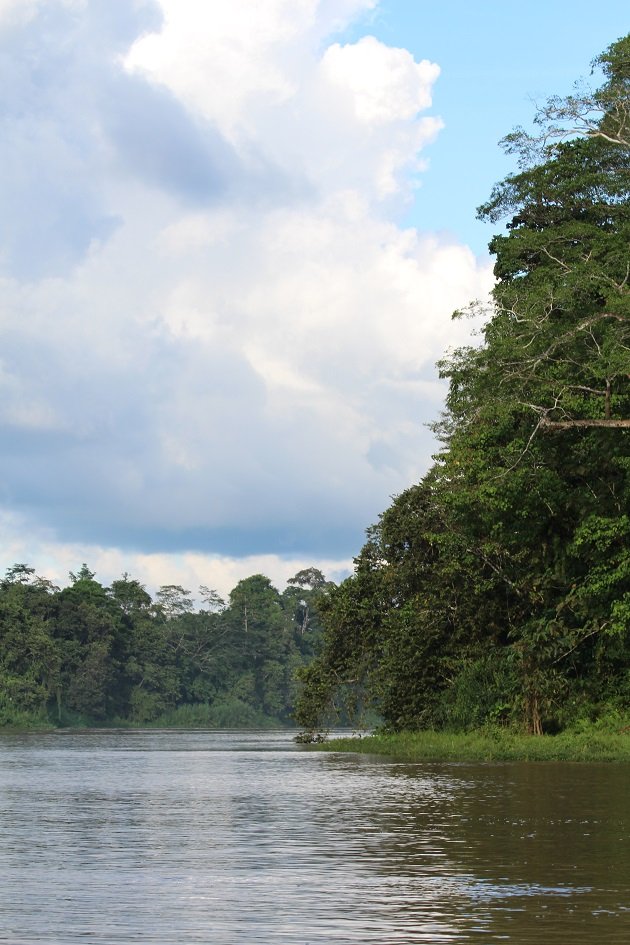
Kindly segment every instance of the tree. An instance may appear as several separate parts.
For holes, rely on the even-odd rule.
[[[289,682],[286,669],[291,640],[287,632],[280,594],[266,576],[257,574],[239,582],[230,594],[229,604],[224,616],[227,624],[231,629],[231,638],[235,651],[239,656],[239,677],[246,686],[243,692],[254,707],[276,717],[284,715],[287,707]]]
[[[508,217],[508,234],[494,237],[489,247],[496,257],[495,272],[498,282],[494,291],[495,312],[485,330],[486,346],[477,354],[476,373],[494,381],[486,393],[506,399],[531,412],[534,429],[548,431],[597,428],[630,429],[630,143],[628,139],[630,104],[630,42],[628,37],[612,45],[597,61],[605,66],[607,80],[602,89],[585,99],[556,100],[538,115],[545,141],[560,134],[557,116],[582,115],[586,136],[541,146],[536,164],[526,167],[532,139],[520,132],[507,138],[508,150],[520,152],[524,169],[494,187],[490,200],[479,209],[480,218],[496,221]]]
[[[124,573],[121,578],[113,582],[107,592],[120,610],[122,627],[119,654],[120,672],[118,681],[120,714],[136,722],[150,722],[175,704],[180,694],[180,684],[174,657],[164,637],[163,624],[158,616],[151,597],[141,583]]]
[[[534,122],[539,130],[537,134],[529,134],[520,127],[504,139],[508,152],[518,154],[522,166],[537,161],[541,151],[553,140],[565,140],[577,135],[589,138],[600,138],[610,144],[630,148],[630,36],[625,36],[614,43],[593,61],[593,72],[602,70],[606,81],[594,91],[583,83],[577,83],[573,94],[566,97],[553,96],[537,112]]]
[[[193,608],[193,604],[191,598],[191,592],[178,585],[162,585],[158,591],[156,597],[156,605],[158,609],[167,621],[171,620],[184,614],[192,612]]]
[[[44,718],[48,707],[57,694],[61,667],[59,650],[51,636],[50,623],[54,607],[54,587],[49,582],[35,576],[35,570],[24,564],[17,564],[7,570],[6,576],[0,583],[0,720],[11,723],[25,713]]]
[[[322,653],[307,671],[299,718],[306,726],[325,714],[340,685],[361,685],[379,708],[387,725],[395,728],[442,724],[466,726],[494,719],[520,719],[533,734],[564,721],[577,706],[630,696],[623,681],[630,667],[630,547],[627,518],[630,501],[630,204],[630,150],[627,143],[629,38],[616,42],[599,58],[607,81],[592,98],[586,134],[559,141],[559,117],[578,113],[575,99],[562,113],[560,99],[537,117],[543,132],[537,139],[519,132],[508,138],[508,148],[519,151],[522,169],[497,185],[479,214],[493,221],[508,217],[507,232],[492,239],[497,284],[480,344],[455,351],[439,365],[449,384],[445,414],[435,426],[443,447],[423,482],[401,494],[371,530],[352,577],[331,595],[324,611],[325,632]]]
[[[124,657],[124,630],[121,612],[116,602],[84,564],[78,574],[69,574],[73,583],[56,595],[52,632],[58,644],[62,660],[62,667],[58,705],[89,720],[99,721],[125,712],[125,693],[122,674]]]
[[[626,632],[615,615],[628,588],[620,578],[627,563],[608,552],[607,540],[619,534],[620,517],[628,507],[628,431],[630,427],[630,148],[624,136],[629,99],[628,38],[612,45],[599,60],[605,64],[607,81],[593,99],[601,110],[597,122],[591,117],[586,136],[542,145],[532,165],[530,139],[520,133],[508,139],[511,149],[521,149],[523,169],[497,186],[479,214],[491,220],[509,217],[507,234],[495,237],[489,246],[496,257],[493,314],[484,330],[482,347],[460,351],[442,364],[442,375],[449,378],[448,413],[439,430],[447,449],[443,462],[450,489],[456,480],[472,509],[477,505],[487,521],[482,544],[487,547],[489,536],[501,551],[502,564],[496,563],[512,590],[510,642],[523,690],[522,702],[530,730],[540,732],[544,717],[589,675],[588,659],[596,647],[605,652],[607,634]],[[575,588],[586,579],[583,558],[586,548],[600,552],[590,563],[608,591],[605,608]],[[562,112],[559,99],[538,118],[543,127]],[[545,141],[559,134],[558,125],[547,124]],[[578,109],[574,98],[563,114]]]
[[[220,612],[225,609],[226,603],[224,599],[220,596],[216,590],[212,589],[205,585],[199,585],[199,594],[206,607],[204,608],[211,612]]]
[[[327,581],[323,573],[317,568],[311,567],[300,571],[287,581],[287,587],[283,593],[282,600],[285,611],[292,614],[293,626],[296,631],[295,642],[301,651],[312,653],[320,632],[317,608],[317,603],[333,584]]]

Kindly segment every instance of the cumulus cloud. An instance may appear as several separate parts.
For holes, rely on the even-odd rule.
[[[0,5],[0,37],[6,69],[20,76],[16,92],[4,87],[4,148],[0,195],[10,209],[0,225],[0,428],[4,458],[0,486],[8,545],[31,533],[33,548],[64,547],[63,560],[83,548],[109,568],[125,554],[153,584],[168,554],[193,576],[207,554],[227,581],[233,557],[266,562],[287,576],[316,559],[342,570],[368,525],[394,494],[419,477],[428,464],[433,441],[422,423],[436,418],[443,394],[432,366],[447,346],[466,340],[466,325],[449,320],[451,311],[488,291],[491,274],[466,247],[398,225],[399,211],[411,197],[424,148],[440,129],[439,117],[427,114],[439,67],[366,36],[350,44],[341,35],[348,23],[375,8],[375,0],[269,0],[121,2],[103,0],[30,2],[18,18],[8,0]]]
[[[234,0],[229,4],[199,4],[198,0],[160,0],[165,19],[161,31],[140,37],[125,58],[126,69],[168,89],[195,114],[213,123],[244,157],[268,160],[287,175],[304,179],[322,196],[340,188],[358,189],[365,198],[378,200],[395,195],[408,195],[411,181],[401,172],[418,168],[418,152],[441,128],[438,117],[418,115],[431,104],[431,89],[440,69],[426,60],[416,64],[408,50],[390,48],[369,35],[353,44],[329,43],[330,34],[348,23],[352,17],[375,8],[375,0],[343,0],[334,4],[313,0],[269,0],[254,7],[246,0]]]
[[[197,0],[159,0],[163,16],[161,30],[139,36],[126,57],[127,69],[139,71],[172,90],[179,99],[205,118],[217,122],[223,132],[238,140],[261,131],[266,119],[278,106],[301,95],[317,69],[322,45],[330,34],[344,28],[354,17],[375,7],[376,0],[267,0],[254,5],[248,0],[233,0],[229,4],[218,2],[201,3]]]
[[[337,42],[329,47],[322,59],[322,68],[329,81],[339,89],[348,93],[357,120],[367,124],[391,123],[398,120],[415,119],[420,111],[431,106],[431,86],[439,74],[439,66],[424,60],[417,64],[410,53],[403,49],[394,49],[386,46],[370,35],[353,44],[341,45]]]

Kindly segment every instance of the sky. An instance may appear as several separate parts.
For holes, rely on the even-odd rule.
[[[428,425],[439,417],[445,391],[434,364],[448,349],[470,342],[471,323],[450,318],[453,311],[490,293],[493,267],[486,248],[494,230],[474,217],[493,184],[515,168],[497,144],[515,125],[530,125],[538,101],[569,92],[599,52],[628,30],[627,2],[586,3],[531,0],[529,4],[362,0],[0,0],[0,206],[0,535],[4,568],[21,561],[62,585],[84,560],[104,584],[128,572],[152,591],[161,584],[208,585],[225,594],[243,577],[262,571],[280,587],[302,567],[317,566],[333,581],[346,575],[369,527],[395,496],[426,473],[436,448]]]

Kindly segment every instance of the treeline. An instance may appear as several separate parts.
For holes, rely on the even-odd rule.
[[[187,722],[221,726],[247,726],[290,722],[296,694],[296,671],[310,662],[321,634],[317,603],[330,585],[319,570],[311,568],[298,572],[281,594],[260,573],[239,582],[225,603],[212,589],[200,587],[201,607],[194,609],[191,592],[177,585],[162,586],[154,600],[139,582],[126,574],[106,588],[85,565],[62,590],[24,564],[15,564],[0,583],[0,725],[57,724],[87,724],[117,722],[178,724]]]
[[[605,79],[597,91],[553,99],[536,115],[537,134],[516,131],[504,142],[518,160],[519,170],[497,185],[479,215],[488,221],[506,220],[506,232],[491,241],[497,281],[492,305],[478,344],[454,352],[439,365],[449,384],[446,411],[435,427],[442,446],[425,478],[399,496],[370,530],[351,577],[329,593],[323,612],[325,630],[323,651],[305,672],[306,686],[296,715],[307,730],[329,725],[342,701],[375,705],[391,730],[443,727],[464,730],[490,723],[518,724],[533,733],[556,730],[608,708],[630,706],[630,39],[629,35],[609,47],[594,63]]]

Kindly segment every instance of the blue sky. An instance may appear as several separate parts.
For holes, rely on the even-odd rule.
[[[626,3],[584,4],[530,2],[525,10],[502,2],[433,4],[395,0],[49,0],[0,0],[0,45],[2,149],[0,244],[0,519],[5,567],[22,560],[61,582],[85,560],[104,582],[126,570],[153,589],[163,583],[206,584],[226,593],[240,578],[261,570],[280,584],[305,565],[318,565],[333,579],[345,574],[367,528],[395,495],[427,471],[435,445],[426,425],[438,416],[445,392],[433,365],[449,347],[468,342],[471,325],[449,318],[454,309],[487,296],[492,284],[491,262],[485,252],[491,229],[475,220],[475,208],[512,166],[496,142],[516,124],[529,124],[536,100],[568,91],[598,53],[627,30]]]
[[[478,252],[484,252],[493,232],[493,226],[476,221],[476,209],[488,196],[493,184],[514,169],[512,161],[497,144],[515,125],[529,126],[537,103],[543,103],[549,95],[570,93],[576,80],[589,77],[591,63],[597,54],[629,30],[630,16],[624,0],[608,0],[594,7],[583,0],[551,2],[547,0],[531,0],[525,6],[496,0],[473,4],[456,0],[436,4],[415,0],[383,0],[374,13],[371,31],[385,43],[409,49],[417,59],[428,56],[440,65],[441,75],[434,88],[434,110],[444,118],[445,127],[429,151],[430,167],[408,219],[415,225],[451,231]]]

